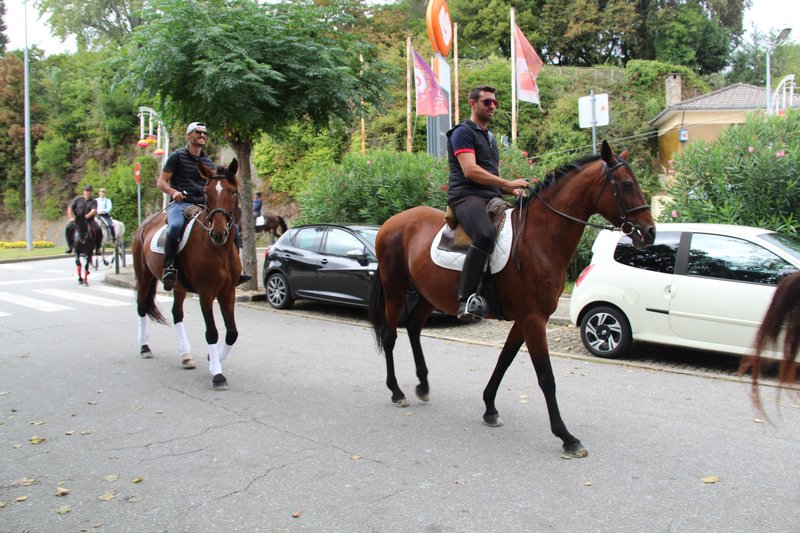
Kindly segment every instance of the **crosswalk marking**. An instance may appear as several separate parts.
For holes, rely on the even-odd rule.
[[[38,284],[46,282],[63,281],[65,280],[76,279],[74,276],[64,276],[56,278],[46,278],[18,280],[10,281],[6,281],[0,282],[0,286],[15,285],[29,284],[34,283]]]
[[[131,289],[126,289],[118,287],[106,286],[93,286],[90,290],[96,291],[100,291],[112,294],[131,297],[135,300],[135,292]],[[172,302],[173,298],[169,296],[161,295],[163,294],[157,294],[156,299],[159,302]]]
[[[52,288],[46,288],[44,289],[36,289],[34,292],[78,302],[91,305],[96,305],[104,307],[114,307],[131,305],[131,302],[125,302],[89,295],[84,292],[78,292]]]
[[[48,301],[31,298],[12,293],[0,292],[0,301],[3,301],[17,305],[34,309],[45,312],[51,312],[72,310],[75,308],[53,303]]]

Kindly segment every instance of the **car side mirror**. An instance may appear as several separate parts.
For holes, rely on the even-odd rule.
[[[365,266],[369,264],[369,261],[366,253],[366,249],[359,250],[357,249],[347,251],[346,256],[349,258],[356,260],[360,265]]]

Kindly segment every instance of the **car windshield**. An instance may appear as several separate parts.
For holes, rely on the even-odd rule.
[[[800,241],[777,233],[767,233],[760,235],[761,238],[781,248],[799,260],[800,260]]]
[[[377,228],[354,228],[357,232],[365,238],[375,247],[376,238],[378,230]]]

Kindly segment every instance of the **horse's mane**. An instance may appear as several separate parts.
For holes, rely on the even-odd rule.
[[[533,199],[547,188],[557,183],[558,179],[563,178],[585,165],[599,160],[601,156],[597,154],[589,154],[578,159],[570,163],[565,164],[558,168],[547,173],[543,179],[539,181],[536,185],[529,190],[529,193],[522,203],[525,204]]]

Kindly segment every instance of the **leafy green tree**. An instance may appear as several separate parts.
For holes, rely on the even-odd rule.
[[[71,35],[75,36],[79,49],[96,49],[105,45],[122,46],[130,34],[142,21],[137,12],[146,4],[145,0],[36,0],[40,16],[47,16],[54,35],[64,40]]]
[[[797,236],[800,232],[800,140],[796,134],[800,129],[800,111],[788,110],[784,116],[767,117],[761,113],[752,113],[743,125],[726,129],[715,143],[695,142],[675,158],[672,171],[674,178],[667,191],[673,200],[664,214],[664,219],[689,222],[710,222],[736,224],[764,227],[783,233]]]
[[[244,205],[252,204],[251,167],[252,143],[265,131],[276,132],[297,119],[324,125],[331,117],[355,118],[362,100],[380,102],[384,85],[382,67],[376,60],[371,46],[348,32],[354,22],[347,12],[357,8],[353,3],[335,0],[321,7],[305,2],[274,4],[261,4],[254,0],[209,0],[201,2],[153,0],[141,11],[144,24],[136,28],[126,49],[116,64],[125,79],[145,93],[161,99],[166,114],[176,119],[205,119],[212,131],[220,132],[236,153],[243,183],[242,198]],[[256,271],[254,223],[251,209],[244,209],[242,222],[245,263],[248,271]]]
[[[659,12],[658,19],[660,23],[655,32],[655,47],[656,57],[659,61],[688,66],[703,74],[708,74],[719,71],[726,66],[735,41],[736,35],[717,20],[709,16],[699,3],[689,2],[668,7]]]

